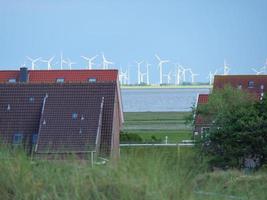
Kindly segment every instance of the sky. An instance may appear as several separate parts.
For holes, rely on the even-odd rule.
[[[81,55],[90,56],[99,55],[94,63],[101,64],[101,55],[102,51],[108,59],[115,63],[114,68],[125,70],[129,68],[131,84],[137,82],[137,69],[135,61],[143,61],[153,64],[150,68],[151,74],[151,83],[159,83],[159,70],[155,56],[157,54],[164,59],[169,59],[170,63],[164,65],[163,71],[165,75],[170,71],[175,72],[174,64],[178,63],[184,66],[192,68],[193,72],[197,74],[196,81],[207,82],[208,72],[217,70],[222,73],[224,60],[226,60],[231,69],[230,74],[244,74],[253,73],[252,68],[260,68],[264,66],[267,56],[267,0],[261,0],[137,0],[131,1],[125,0],[5,0],[0,0],[0,70],[17,69],[24,63],[30,68],[30,63],[25,56],[29,56],[35,58],[39,56],[46,59],[52,56],[56,56],[53,68],[59,68],[60,52],[63,52],[64,58],[68,58],[75,62],[73,69],[86,69],[86,62],[80,57]],[[46,69],[46,64],[39,61],[37,69]],[[145,67],[143,63],[141,71],[145,72]]]

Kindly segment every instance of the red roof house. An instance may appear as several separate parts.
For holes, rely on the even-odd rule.
[[[118,70],[48,70],[28,71],[24,67],[19,71],[0,71],[0,112],[0,137],[3,142],[15,145],[18,144],[23,144],[28,150],[36,155],[53,154],[63,154],[74,153],[83,156],[89,152],[95,152],[97,155],[119,157],[119,134],[123,121],[122,106],[121,101],[120,90],[118,82]]]
[[[224,88],[227,84],[235,88],[241,89],[248,92],[253,94],[260,100],[266,91],[267,87],[267,75],[216,75],[214,78],[213,90],[216,90]],[[195,118],[195,132],[202,133],[204,129],[209,127],[210,123],[206,121],[206,123],[200,115],[196,115]],[[208,101],[208,95],[206,94],[199,94],[197,103],[196,108],[201,105],[206,104]]]

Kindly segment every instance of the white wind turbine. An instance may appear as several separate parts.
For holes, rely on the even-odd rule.
[[[67,61],[63,59],[63,54],[61,51],[60,56],[60,65],[61,71],[63,69],[63,65],[65,64],[69,64],[68,63]]]
[[[35,70],[36,65],[35,64],[36,62],[42,59],[41,57],[34,59],[28,56],[26,56],[29,61],[30,59],[31,63],[31,69],[34,70]]]
[[[174,75],[176,78],[176,84],[179,85],[180,85],[181,81],[181,75],[183,75],[183,71],[179,64],[177,64],[176,69],[176,74]]]
[[[264,71],[260,71],[255,69],[256,68],[251,68],[251,70],[255,72],[256,75],[260,75],[260,74],[264,73]],[[261,69],[262,69],[262,68],[261,67]]]
[[[180,67],[183,80],[184,83],[186,80],[186,72],[189,71],[190,73],[190,68],[186,68],[181,65],[178,66]]]
[[[110,65],[113,65],[114,63],[110,61],[107,60],[104,54],[105,53],[102,53],[103,65],[103,69],[108,69],[109,64]]]
[[[172,72],[171,70],[168,74],[164,74],[165,77],[167,77],[167,83],[170,84],[171,80],[171,76]]]
[[[94,63],[92,62],[99,56],[97,55],[96,55],[92,57],[80,56],[88,62],[88,69],[92,69],[92,67]]]
[[[164,83],[163,82],[163,69],[162,68],[164,63],[168,63],[170,61],[168,60],[162,60],[156,53],[155,56],[156,58],[159,62],[159,64],[158,64],[160,72],[160,84]]]
[[[267,60],[266,58],[265,64],[261,69],[263,72],[263,74],[266,74],[267,66]]]
[[[143,62],[144,61],[137,62],[139,61],[136,61],[137,67],[137,73],[138,81],[138,85],[140,85],[141,81],[141,65]]]
[[[43,59],[41,61],[45,63],[47,63],[47,69],[49,70],[53,69],[52,68],[51,64],[55,57],[54,55],[52,58],[51,56],[51,58],[47,60]]]
[[[72,62],[68,57],[67,62],[68,66],[70,70],[72,69],[72,65],[76,64],[74,63],[76,62]]]
[[[217,73],[217,69],[213,74],[210,70],[208,77],[207,77],[209,80],[209,85],[212,85],[213,83],[214,77]]]
[[[230,68],[227,63],[225,59],[224,61],[224,74],[222,75],[228,75],[230,70]]]
[[[149,72],[149,66],[151,66],[151,64],[147,63],[146,66],[146,75],[147,81],[146,79],[147,85],[150,85],[150,81]]]
[[[146,75],[146,73],[140,73],[141,79],[140,77],[140,81],[143,85],[145,83],[144,78]]]
[[[189,67],[189,71],[191,74],[191,83],[192,85],[195,81],[195,77],[199,75],[200,74],[197,74],[193,73],[192,69],[190,68]]]

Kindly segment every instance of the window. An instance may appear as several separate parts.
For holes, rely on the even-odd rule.
[[[16,79],[14,78],[12,78],[8,80],[8,83],[16,83]]]
[[[262,85],[260,87],[262,91],[264,89],[264,85]]]
[[[242,84],[241,83],[237,85],[239,86],[236,88],[241,89],[242,89]]]
[[[78,113],[72,113],[72,119],[74,119],[74,120],[78,118]]]
[[[11,142],[15,145],[21,144],[23,139],[23,134],[21,133],[15,133],[13,137],[13,142]]]
[[[57,78],[56,81],[56,83],[64,83],[64,78]]]
[[[254,81],[248,81],[248,88],[253,88],[254,86]]]
[[[96,78],[89,78],[88,81],[89,83],[93,83],[96,82]]]
[[[38,134],[33,134],[32,137],[32,143],[33,145],[37,144],[37,142]]]

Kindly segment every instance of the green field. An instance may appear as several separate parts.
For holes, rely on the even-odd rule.
[[[143,140],[148,141],[154,136],[162,141],[165,140],[166,135],[170,143],[176,143],[186,139],[191,139],[192,133],[192,127],[188,125],[185,125],[185,117],[191,113],[185,112],[138,112],[140,113],[134,112],[130,112],[128,113],[124,113],[125,119],[124,127],[123,129],[123,133],[133,134],[137,134],[143,138]]]

